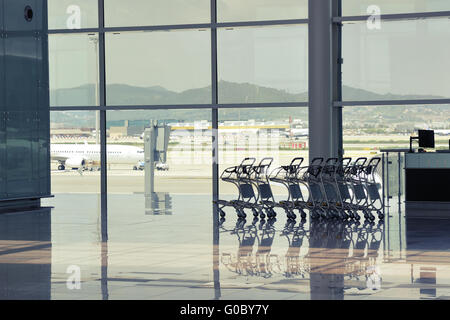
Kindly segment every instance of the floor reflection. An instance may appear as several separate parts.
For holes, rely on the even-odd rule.
[[[0,215],[0,299],[22,299],[45,300],[50,299],[51,295],[51,269],[52,255],[51,232],[51,216],[50,209],[41,209],[41,210],[30,212],[24,212]]]
[[[378,268],[381,244],[383,240],[384,230],[384,224],[365,223],[367,224],[321,221],[314,221],[310,223],[303,221],[297,224],[289,220],[281,231],[276,231],[275,221],[264,221],[247,224],[240,220],[233,229],[222,228],[223,238],[230,236],[236,238],[236,252],[222,251],[221,256],[221,264],[229,271],[241,277],[260,277],[265,279],[274,278],[278,281],[293,279],[304,279],[309,280],[309,291],[311,299],[343,299],[346,291],[355,288],[359,290],[370,289],[375,291],[381,288],[381,279]],[[276,251],[272,250],[273,242],[278,242]],[[298,282],[292,281],[293,292]],[[290,283],[285,281],[285,285]]]
[[[44,209],[34,212],[0,215],[0,299],[192,299],[196,300],[213,299],[236,300],[287,299],[446,299],[450,297],[450,221],[431,219],[405,219],[403,211],[395,211],[396,206],[392,206],[384,223],[344,223],[336,221],[289,221],[279,214],[277,219],[247,221],[230,216],[219,225],[219,220],[211,214],[211,196],[170,194],[171,214],[147,214],[148,207],[143,194],[109,196],[108,223],[108,241],[101,241],[99,197],[95,195],[58,195],[50,202],[54,209]],[[71,290],[68,286],[68,267],[80,267],[80,290]]]

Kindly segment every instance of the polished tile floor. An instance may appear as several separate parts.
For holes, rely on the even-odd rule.
[[[99,196],[91,194],[58,194],[55,198],[45,201],[45,205],[54,207],[36,211],[0,215],[0,299],[270,299],[450,299],[450,220],[421,219],[405,219],[404,206],[394,203],[388,208],[389,218],[382,224],[324,222],[288,224],[281,213],[275,223],[250,222],[238,224],[232,211],[218,231],[214,232],[211,197],[206,195],[167,195],[160,197],[159,211],[152,210],[142,195],[110,195],[108,207],[108,241],[102,241]]]

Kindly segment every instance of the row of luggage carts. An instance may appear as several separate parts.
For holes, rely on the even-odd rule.
[[[264,158],[257,164],[255,158],[245,158],[240,165],[225,169],[221,176],[221,180],[235,185],[239,194],[237,199],[231,200],[217,200],[219,212],[222,219],[226,217],[225,207],[234,208],[239,219],[245,219],[251,212],[256,219],[275,219],[277,208],[284,211],[290,220],[295,220],[299,214],[302,219],[307,219],[308,212],[312,219],[321,219],[360,220],[362,214],[366,220],[374,221],[377,215],[380,220],[384,220],[383,207],[383,200],[380,195],[381,184],[377,180],[377,169],[381,161],[380,157],[371,158],[361,157],[353,161],[349,158],[338,159],[332,158],[326,160],[322,158],[314,158],[309,165],[304,165],[304,158],[299,157],[292,160],[289,165],[271,169],[273,158]],[[276,201],[271,187],[276,184],[284,186],[287,193],[287,199]]]

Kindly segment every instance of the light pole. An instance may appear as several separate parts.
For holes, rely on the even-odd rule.
[[[93,43],[94,45],[94,50],[96,58],[95,57],[96,69],[95,67],[96,72],[95,93],[95,104],[97,105],[99,102],[99,64],[97,56],[98,50],[98,38],[96,34],[88,34],[89,38],[89,41]],[[95,141],[96,145],[100,145],[100,111],[96,111],[95,132]]]

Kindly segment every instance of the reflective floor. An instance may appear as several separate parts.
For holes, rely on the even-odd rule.
[[[207,195],[159,195],[159,210],[149,209],[150,200],[146,201],[142,195],[109,195],[108,242],[101,242],[99,196],[90,194],[74,195],[59,194],[53,199],[47,200],[44,204],[55,207],[37,211],[0,215],[0,299],[246,299],[446,299],[450,297],[450,220],[426,219],[405,219],[405,208],[393,199],[387,211],[390,217],[380,224],[325,222],[287,224],[282,213],[274,223],[257,221],[240,224],[232,212],[228,212],[227,219],[218,231],[214,232],[211,197]]]

